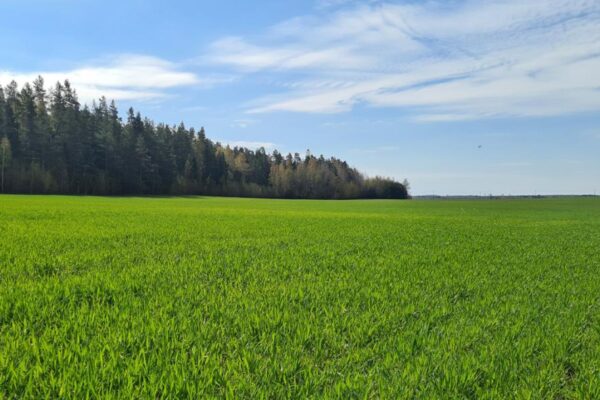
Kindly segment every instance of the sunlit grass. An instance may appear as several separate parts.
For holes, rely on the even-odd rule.
[[[564,199],[484,201],[303,201],[197,198],[99,198],[0,196],[0,398],[184,398],[188,397],[273,398],[335,397],[340,398],[600,398],[600,201],[595,199]]]

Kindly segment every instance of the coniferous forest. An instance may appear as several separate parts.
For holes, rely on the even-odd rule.
[[[0,86],[0,145],[1,193],[10,193],[97,195],[189,195],[196,194],[259,197],[340,199],[363,198],[408,198],[407,184],[384,178],[367,178],[344,161],[334,158],[315,157],[308,152],[304,155],[294,154],[283,155],[276,151],[268,153],[262,148],[256,151],[245,148],[224,146],[207,138],[203,128],[197,131],[182,124],[175,126],[156,124],[130,108],[124,118],[120,117],[114,101],[109,102],[103,97],[89,107],[80,104],[75,90],[68,81],[57,83],[52,90],[45,90],[43,78],[39,77],[31,84],[25,84],[21,89],[14,81],[5,87]]]

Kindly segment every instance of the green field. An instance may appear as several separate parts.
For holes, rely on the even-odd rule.
[[[478,201],[305,201],[199,198],[104,198],[0,196],[0,398],[241,398],[529,398],[538,399],[600,398],[600,200],[591,198]]]

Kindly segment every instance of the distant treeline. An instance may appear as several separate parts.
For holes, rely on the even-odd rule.
[[[31,84],[25,84],[20,90],[14,81],[4,88],[0,85],[0,145],[1,191],[5,193],[52,193],[86,195],[199,194],[262,197],[338,199],[359,198],[408,198],[407,185],[386,178],[366,178],[344,161],[333,158],[315,157],[308,152],[302,158],[298,153],[285,156],[276,151],[269,154],[262,148],[255,151],[245,148],[224,146],[208,139],[203,128],[197,131],[182,124],[175,126],[156,124],[130,108],[123,122],[114,103],[102,98],[90,107],[80,105],[75,91],[68,82],[58,83],[50,92],[46,92],[41,76]]]

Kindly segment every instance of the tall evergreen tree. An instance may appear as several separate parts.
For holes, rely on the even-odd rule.
[[[4,194],[5,188],[5,172],[8,165],[9,167],[12,156],[11,153],[11,146],[9,140],[5,135],[0,138],[0,166],[1,170],[0,175],[0,192]]]
[[[0,138],[4,137],[7,135],[6,130],[6,101],[3,87],[0,84]]]
[[[89,107],[80,105],[77,94],[68,81],[57,83],[50,93],[46,92],[43,79],[39,77],[31,85],[27,84],[19,91],[16,83],[12,82],[5,88],[0,87],[0,162],[2,191],[34,193],[56,193],[109,195],[128,194],[201,194],[303,198],[408,198],[407,186],[389,179],[377,178],[367,179],[344,161],[334,158],[315,157],[308,150],[303,158],[297,153],[284,156],[276,150],[270,155],[262,148],[255,150],[239,147],[224,146],[207,138],[203,127],[197,132],[182,123],[173,127],[163,124],[156,124],[131,108],[127,112],[126,123],[121,122],[115,103],[103,97]]]
[[[21,156],[19,136],[19,129],[17,121],[17,114],[19,107],[19,100],[17,94],[17,89],[18,87],[16,82],[12,81],[6,88],[5,94],[6,98],[4,114],[5,134],[12,146],[13,156],[17,157]]]

